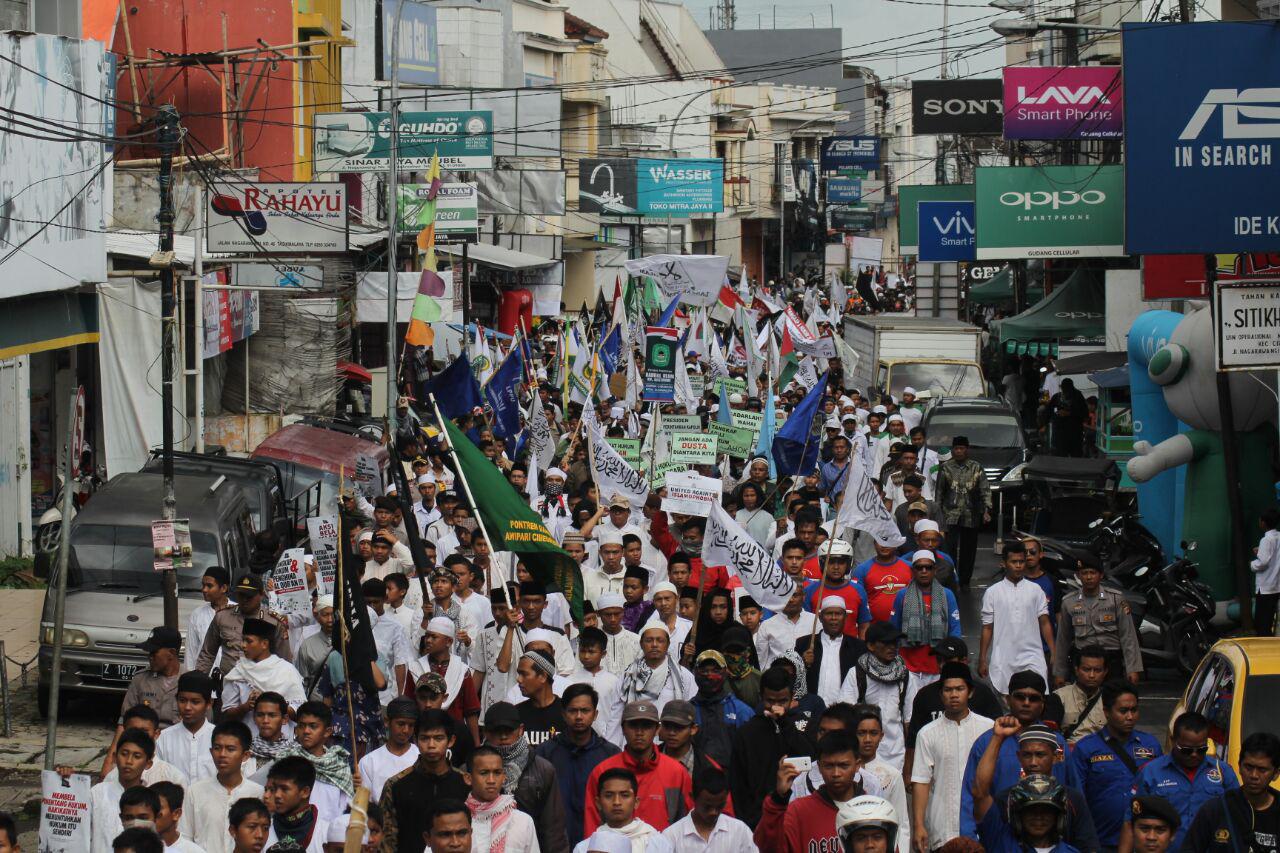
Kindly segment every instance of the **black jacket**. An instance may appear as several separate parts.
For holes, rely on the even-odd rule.
[[[859,657],[867,651],[867,647],[861,639],[844,635],[840,650],[840,671],[842,676],[852,668]],[[818,641],[814,650],[814,664],[807,668],[806,677],[809,693],[816,695],[818,686],[820,668],[823,655],[823,645],[820,639],[820,634],[812,638]],[[802,657],[809,648],[811,636],[803,636],[796,641],[796,650]]]
[[[812,726],[816,733],[816,721],[803,714],[793,711],[777,722],[760,712],[735,732],[733,746],[733,772],[730,779],[735,816],[754,829],[760,818],[764,799],[776,786],[779,761],[785,757],[811,756],[814,750],[813,737],[807,730]]]
[[[554,766],[544,758],[531,754],[529,762],[520,777],[514,796],[518,808],[534,820],[540,850],[550,853],[570,853],[565,822],[565,813]]]
[[[1205,802],[1195,815],[1184,836],[1181,851],[1195,853],[1244,853],[1248,851],[1275,850],[1274,846],[1253,846],[1254,811],[1241,790],[1237,789],[1226,792],[1223,796]],[[1272,810],[1280,809],[1280,801],[1272,805]],[[1272,791],[1279,798],[1280,792]]]

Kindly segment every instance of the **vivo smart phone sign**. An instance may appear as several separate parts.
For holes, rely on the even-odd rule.
[[[925,201],[918,204],[919,236],[918,260],[924,262],[969,261],[976,258],[976,221],[974,201]]]
[[[1014,140],[1102,139],[1122,137],[1123,132],[1123,91],[1120,68],[1112,66],[1030,67],[1013,66],[1004,68],[1004,138]]]
[[[1125,25],[1123,33],[1126,85],[1126,249],[1133,254],[1198,254],[1242,252],[1274,252],[1280,249],[1280,61],[1280,29],[1274,22]]]

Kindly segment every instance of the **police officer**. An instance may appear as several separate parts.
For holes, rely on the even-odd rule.
[[[161,626],[154,628],[147,639],[137,646],[148,654],[149,667],[135,674],[125,694],[119,724],[123,726],[123,715],[125,711],[138,705],[144,705],[153,709],[159,718],[161,727],[166,727],[177,722],[179,718],[176,700],[177,683],[181,670],[181,660],[178,653],[181,645],[181,637],[178,630]]]
[[[287,661],[293,660],[283,620],[267,612],[263,605],[265,589],[262,577],[248,573],[235,584],[234,593],[237,604],[223,609],[216,613],[205,636],[196,667],[198,672],[209,673],[218,651],[223,651],[217,669],[223,674],[229,672],[241,658],[243,646],[243,625],[246,618],[259,618],[275,626],[276,631],[272,646],[272,653]]]
[[[1239,789],[1240,784],[1234,770],[1224,761],[1208,754],[1209,721],[1202,715],[1194,712],[1184,712],[1174,720],[1170,753],[1156,758],[1139,769],[1131,790],[1131,797],[1151,795],[1163,797],[1177,810],[1180,824],[1170,849],[1180,849],[1187,828],[1201,806],[1224,795],[1227,791]],[[1132,814],[1127,812],[1118,847],[1119,853],[1130,853],[1133,849]]]
[[[1242,787],[1208,803],[1200,809],[1186,831],[1183,849],[1200,853],[1233,853],[1246,850],[1250,853],[1273,853],[1280,845],[1280,798],[1272,787],[1280,771],[1280,739],[1268,732],[1255,732],[1244,739],[1239,750],[1238,765]]]
[[[1178,813],[1166,800],[1157,796],[1144,796],[1133,799],[1130,813],[1133,830],[1133,853],[1166,853],[1172,849],[1172,841],[1180,824]]]
[[[1052,669],[1055,686],[1061,687],[1065,684],[1074,659],[1082,648],[1093,645],[1099,646],[1108,654],[1108,670],[1117,676],[1123,672],[1131,683],[1137,683],[1143,668],[1140,649],[1132,618],[1121,593],[1101,587],[1102,575],[1101,568],[1078,561],[1077,574],[1082,589],[1065,596],[1059,617]]]
[[[1107,722],[1103,728],[1081,739],[1070,753],[1071,776],[1076,780],[1086,799],[1102,849],[1113,850],[1117,847],[1129,802],[1129,795],[1139,768],[1163,753],[1155,736],[1136,730],[1139,714],[1139,698],[1134,687],[1116,678],[1101,687],[1101,705]]]

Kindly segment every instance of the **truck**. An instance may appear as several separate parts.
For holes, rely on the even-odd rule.
[[[905,387],[913,387],[917,393],[928,391],[932,397],[986,397],[989,391],[980,363],[983,330],[955,319],[886,314],[847,316],[844,321],[843,339],[858,357],[854,368],[845,368],[845,386],[860,390],[869,398],[887,394],[900,398]]]

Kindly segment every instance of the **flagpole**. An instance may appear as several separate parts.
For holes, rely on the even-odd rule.
[[[466,478],[464,471],[453,445],[444,426],[445,420],[440,411],[434,394],[429,394],[428,398],[431,404],[443,437],[455,466],[458,479],[462,482],[465,493],[478,525],[479,529],[489,546],[490,552],[490,567],[486,572],[487,592],[491,594],[493,587],[492,569],[493,565],[494,543],[487,531],[483,519]],[[503,597],[508,607],[512,607],[505,580],[502,584]]]
[[[344,561],[343,556],[345,551],[350,548],[350,542],[339,542],[337,553],[337,566],[336,583],[339,643],[339,651],[342,661],[348,708],[348,718],[353,760],[353,765],[358,764],[360,758],[356,734],[356,725],[352,692],[353,677],[348,664],[348,655],[349,635],[346,620],[346,604],[342,593],[345,589]],[[339,523],[340,536],[345,537],[349,535],[345,525]]]

